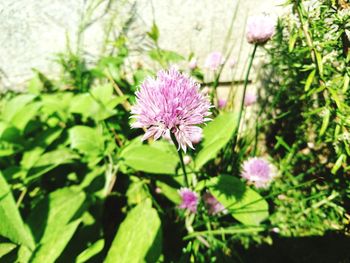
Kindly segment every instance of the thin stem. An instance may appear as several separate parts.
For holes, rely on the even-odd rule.
[[[173,133],[171,133],[171,138],[176,148],[180,161],[183,172],[185,184],[186,184],[186,187],[189,187],[189,182],[186,171],[185,165],[183,159],[182,151],[179,147],[178,143]]]
[[[233,150],[235,147],[237,142],[239,129],[240,127],[242,116],[242,114],[244,106],[244,102],[247,88],[249,80],[249,76],[252,66],[253,62],[256,52],[258,46],[259,45],[255,44],[252,54],[250,57],[248,68],[244,81],[244,86],[243,93],[241,101],[240,109],[238,117],[236,130],[234,135],[233,146]]]

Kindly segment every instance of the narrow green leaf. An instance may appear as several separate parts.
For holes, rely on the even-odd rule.
[[[304,87],[304,90],[307,91],[309,90],[313,81],[315,76],[316,70],[314,70],[309,73],[311,74],[309,74]]]
[[[4,256],[11,252],[12,251],[17,247],[17,245],[12,243],[0,243],[0,259]]]

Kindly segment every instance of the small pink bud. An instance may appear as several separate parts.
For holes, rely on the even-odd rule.
[[[221,109],[225,108],[226,104],[227,104],[227,100],[225,99],[219,99],[218,102],[218,108]]]
[[[197,66],[197,59],[193,57],[189,62],[188,65],[189,69],[194,70]]]
[[[252,105],[257,101],[257,97],[256,94],[250,91],[247,91],[245,95],[244,105],[247,107],[247,106],[251,106]]]
[[[162,193],[162,190],[158,187],[156,187],[155,190],[156,193],[158,194]]]
[[[187,155],[186,154],[183,158],[184,164],[187,165],[192,161],[191,157]]]
[[[236,65],[237,61],[233,58],[231,58],[228,62],[228,64],[230,68],[234,68]]]
[[[219,69],[220,66],[224,64],[224,59],[223,55],[219,52],[217,51],[215,51],[211,53],[207,56],[205,63],[205,67],[209,69],[214,71]]]

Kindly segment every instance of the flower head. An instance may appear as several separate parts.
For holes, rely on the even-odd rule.
[[[197,193],[187,188],[182,188],[178,191],[182,201],[180,205],[179,204],[179,208],[184,209],[186,209],[193,213],[194,213],[197,211],[197,207],[199,202],[199,197]]]
[[[153,137],[155,141],[161,137],[169,138],[171,133],[174,135],[179,146],[186,152],[187,146],[193,149],[192,142],[202,135],[202,129],[197,126],[211,119],[207,117],[211,114],[209,110],[211,106],[208,95],[203,94],[199,89],[199,85],[193,79],[173,68],[168,71],[158,71],[156,78],[147,78],[136,93],[136,104],[131,108],[132,117],[137,120],[131,124],[132,128],[146,128],[147,130],[143,138],[143,140]]]
[[[203,196],[204,203],[205,203],[208,210],[208,212],[210,215],[214,215],[220,213],[220,212],[225,213],[227,213],[227,211],[223,205],[209,192],[205,192]]]
[[[256,94],[250,91],[247,91],[246,95],[245,93],[244,105],[246,106],[250,106],[254,104],[257,100],[257,98]]]
[[[271,38],[275,31],[275,22],[272,18],[268,16],[261,15],[259,16],[254,16],[249,18],[247,22],[247,41],[252,44],[263,44],[265,43]]]
[[[258,188],[264,188],[268,187],[271,182],[276,176],[276,167],[263,158],[255,157],[253,157],[243,162],[242,167],[242,171],[241,176],[253,184]]]
[[[220,52],[216,51],[211,53],[207,56],[205,63],[205,67],[210,69],[211,70],[218,70],[220,66],[224,64],[224,58],[222,54]]]

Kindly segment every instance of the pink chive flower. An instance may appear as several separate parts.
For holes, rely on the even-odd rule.
[[[247,91],[245,95],[244,104],[247,107],[253,105],[255,102],[256,104],[257,98],[256,94],[250,91]]]
[[[265,43],[271,38],[275,31],[275,22],[272,18],[268,16],[261,15],[259,16],[254,16],[249,18],[247,22],[247,41],[252,44],[263,44]]]
[[[223,205],[209,192],[205,192],[207,193],[204,193],[203,198],[205,204],[208,210],[208,212],[210,215],[214,215],[222,212],[223,213],[227,213],[227,211]]]
[[[218,108],[221,109],[225,108],[226,104],[227,104],[227,100],[225,99],[221,99],[223,98],[219,99],[218,100]]]
[[[188,65],[189,69],[194,70],[197,66],[197,59],[193,57],[189,62]]]
[[[277,173],[276,170],[275,166],[273,165],[263,158],[253,157],[243,162],[242,167],[242,171],[241,176],[256,187],[259,188],[266,188],[270,185],[271,181],[275,178]]]
[[[180,203],[179,208],[183,209],[187,209],[189,211],[193,213],[196,213],[198,204],[199,202],[199,197],[197,193],[187,188],[182,188],[178,191],[182,201],[181,200],[181,205]]]
[[[216,51],[211,53],[207,56],[205,63],[205,67],[209,69],[214,71],[219,69],[220,66],[224,64],[224,58],[222,54],[220,52]]]
[[[136,103],[132,107],[131,111],[132,117],[137,120],[131,124],[131,128],[143,128],[148,129],[142,139],[143,140],[153,137],[155,141],[161,137],[169,138],[171,133],[174,135],[178,144],[178,151],[181,147],[186,153],[187,145],[194,150],[192,142],[202,135],[202,129],[197,126],[211,119],[207,117],[211,114],[210,110],[211,106],[208,96],[200,92],[198,83],[186,75],[180,73],[177,69],[172,68],[168,71],[158,71],[156,78],[147,78],[141,85],[139,89],[136,93]]]

